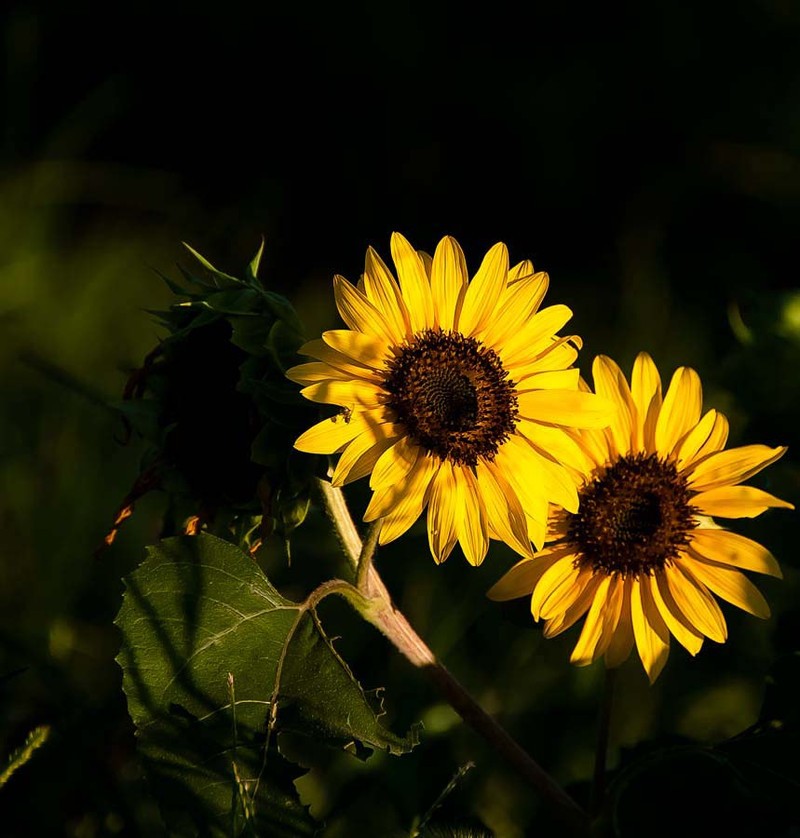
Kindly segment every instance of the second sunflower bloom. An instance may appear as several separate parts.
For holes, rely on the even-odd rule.
[[[400,234],[392,235],[391,249],[400,284],[374,250],[368,249],[364,275],[356,288],[339,275],[333,280],[337,307],[349,329],[329,331],[300,350],[318,361],[293,367],[287,375],[304,386],[302,393],[309,400],[341,406],[341,412],[309,429],[295,443],[300,450],[322,454],[342,454],[332,478],[337,485],[371,474],[370,485],[374,493],[364,517],[367,521],[382,519],[380,541],[385,544],[403,534],[426,508],[430,548],[436,561],[444,561],[458,541],[470,563],[479,564],[485,556],[490,538],[501,539],[522,555],[531,555],[530,541],[541,548],[545,538],[549,502],[577,511],[577,491],[564,466],[581,462],[581,452],[563,427],[594,428],[607,426],[614,409],[609,401],[578,389],[579,371],[573,366],[581,340],[557,335],[573,314],[566,305],[540,308],[550,280],[527,260],[510,269],[507,247],[499,242],[487,254],[470,282],[462,249],[450,236],[441,240],[432,259],[412,247]]]

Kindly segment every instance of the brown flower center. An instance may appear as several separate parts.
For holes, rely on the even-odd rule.
[[[460,465],[476,465],[480,458],[493,459],[500,445],[512,432],[518,420],[518,405],[514,386],[497,353],[473,338],[452,331],[426,330],[415,336],[399,350],[388,366],[383,387],[390,397],[388,403],[415,441],[431,453]]]
[[[581,553],[580,563],[602,573],[624,575],[648,574],[663,567],[670,560],[676,558],[689,542],[689,534],[697,525],[694,516],[697,511],[689,504],[690,494],[685,477],[678,472],[675,463],[661,459],[655,454],[640,454],[626,455],[604,470],[581,490],[579,511],[569,518],[568,539]]]

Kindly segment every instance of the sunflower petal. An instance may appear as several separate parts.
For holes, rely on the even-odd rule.
[[[361,478],[372,472],[376,463],[380,457],[404,432],[403,427],[391,423],[387,423],[377,427],[374,434],[361,434],[349,443],[342,453],[330,481],[333,486],[340,486]]]
[[[615,668],[628,659],[633,648],[634,638],[631,615],[630,593],[631,579],[623,580],[622,602],[620,608],[620,615],[613,635],[608,643],[604,656],[606,668]]]
[[[489,347],[501,349],[506,342],[514,338],[525,325],[536,313],[541,302],[541,296],[547,284],[537,275],[520,280],[504,290],[497,301],[492,316],[482,320],[480,327],[474,331]],[[531,355],[531,360],[536,356]]]
[[[467,288],[458,322],[459,331],[463,334],[469,336],[475,333],[485,321],[492,317],[499,298],[506,286],[508,274],[509,261],[508,250],[505,244],[497,243],[487,253],[474,277]]]
[[[704,458],[723,449],[727,442],[729,434],[729,424],[727,418],[722,414],[717,412],[714,418],[714,424],[706,441],[700,447],[694,457],[685,461],[683,465],[684,471]]]
[[[415,464],[423,450],[408,436],[401,439],[381,456],[372,473],[370,480],[370,487],[374,490],[390,489],[398,483],[404,480]]]
[[[378,310],[382,313],[390,327],[392,340],[397,343],[402,343],[403,339],[411,334],[411,327],[408,311],[399,288],[392,274],[377,252],[370,246],[367,250],[365,261],[364,285],[366,296]]]
[[[372,408],[386,403],[388,396],[377,384],[361,379],[340,380],[332,379],[325,381],[320,381],[302,388],[300,392],[308,400],[320,403],[340,405],[352,409],[356,407]]]
[[[727,628],[724,617],[716,601],[708,592],[704,585],[698,581],[684,565],[682,559],[665,568],[664,577],[668,591],[675,603],[691,626],[716,642],[723,643],[727,640]]]
[[[379,427],[383,424],[392,421],[391,414],[384,407],[379,409],[346,415],[341,413],[317,423],[302,434],[293,445],[296,449],[307,453],[332,454],[340,450],[352,440],[360,434],[366,434],[375,442],[380,435]]]
[[[488,548],[488,536],[485,511],[480,501],[474,475],[469,467],[463,467],[459,469],[454,469],[455,477],[459,484],[459,508],[456,515],[455,524],[459,542],[467,560],[472,566],[478,566],[483,562]]]
[[[603,615],[612,578],[608,576],[602,578],[595,593],[593,601],[586,618],[580,635],[569,661],[578,666],[585,666],[591,664],[597,657],[597,647],[602,637],[603,623]]]
[[[572,586],[580,572],[580,568],[575,561],[575,555],[568,553],[544,572],[532,594],[531,607],[531,612],[534,619],[539,620],[542,615],[542,610],[549,598],[558,592],[562,585]],[[555,612],[548,615],[553,617]]]
[[[743,570],[756,572],[782,579],[781,569],[773,555],[760,544],[739,534],[719,529],[705,529],[697,528],[692,533],[691,547],[702,559],[727,565]]]
[[[513,488],[493,464],[487,461],[479,461],[476,470],[477,486],[482,506],[486,511],[487,523],[503,541],[524,557],[532,557],[533,553],[527,533],[527,527],[524,510]]]
[[[553,337],[573,316],[572,310],[565,305],[553,305],[535,313],[513,336],[509,336],[498,348],[505,367],[510,368],[535,356],[548,346]]]
[[[424,267],[426,275],[430,281],[432,273],[432,266],[433,258],[425,251],[420,249],[417,252]]]
[[[692,368],[680,367],[675,371],[661,407],[655,430],[655,449],[663,456],[669,455],[684,435],[699,422],[702,408],[702,386],[698,375]]]
[[[381,337],[348,330],[329,330],[322,333],[322,339],[327,345],[356,362],[377,370],[383,370],[387,362],[392,356],[389,343]]]
[[[528,444],[522,440],[512,443],[515,437],[511,437],[498,451],[493,466],[493,472],[500,475],[512,488],[525,511],[528,527],[528,534],[530,539],[539,550],[543,547],[549,502],[541,482],[529,479],[529,473],[538,473],[538,463],[534,458],[533,451]]]
[[[748,479],[769,465],[780,459],[787,450],[786,447],[771,448],[764,445],[748,445],[718,452],[707,457],[690,470],[688,484],[695,492],[702,492],[709,489],[740,483]]]
[[[544,602],[539,612],[539,618],[546,620],[550,620],[569,610],[573,604],[581,598],[583,592],[593,579],[595,575],[591,568],[577,568],[577,574],[569,577],[556,587]]]
[[[516,430],[530,442],[534,445],[536,449],[547,454],[558,462],[574,469],[580,473],[591,471],[592,466],[587,455],[581,445],[562,427],[547,425],[522,419],[519,423]]]
[[[458,486],[450,463],[445,461],[432,481],[428,509],[427,524],[429,544],[434,560],[439,564],[447,559],[457,541],[455,520],[460,511],[458,507]]]
[[[629,386],[625,377],[618,365],[609,357],[601,355],[596,357],[593,363],[592,371],[596,393],[613,403],[616,407],[609,429],[613,437],[616,448],[620,453],[626,453],[631,450],[635,408]]]
[[[518,393],[519,415],[530,420],[579,428],[605,428],[614,416],[615,408],[611,402],[599,396],[579,391],[553,390],[538,390]]]
[[[462,249],[453,237],[446,236],[439,243],[434,254],[431,273],[431,289],[433,297],[435,322],[441,329],[450,330],[457,324],[464,293],[466,292],[468,281],[466,262]]]
[[[289,369],[284,375],[293,382],[305,385],[332,379],[345,380],[351,380],[353,376],[351,373],[343,371],[322,362],[312,362],[297,365]]]
[[[535,271],[533,262],[529,258],[518,263],[509,269],[508,276],[509,284],[525,277],[533,275]]]
[[[543,350],[528,364],[520,366],[513,374],[514,380],[521,379],[537,371],[564,369],[572,365],[577,359],[581,341],[578,335],[568,335],[561,337],[554,336],[552,344]]]
[[[645,587],[640,579],[634,578],[631,582],[631,613],[634,635],[638,652],[651,684],[655,681],[665,665],[669,651],[669,631],[660,613],[652,600],[649,586]]]
[[[352,378],[362,378],[379,383],[383,377],[374,369],[360,363],[328,346],[322,339],[315,339],[305,343],[298,351],[299,354],[307,355],[316,359],[320,362],[327,364],[335,369],[348,374]],[[331,374],[330,378],[338,376]],[[291,368],[288,372],[292,372]]]
[[[548,370],[533,373],[522,381],[513,379],[518,382],[517,391],[544,389],[571,390],[577,390],[580,372],[576,367],[571,369]]]
[[[574,550],[564,545],[559,545],[544,548],[532,558],[526,558],[518,562],[511,568],[487,591],[487,598],[497,601],[503,601],[512,599],[532,593],[541,577],[553,564],[567,556],[574,556]]]
[[[434,326],[434,309],[430,283],[422,261],[418,253],[400,233],[393,233],[391,239],[391,252],[398,274],[403,296],[408,308],[412,330],[418,332]]]
[[[683,647],[693,656],[699,652],[703,643],[703,635],[691,626],[675,603],[669,591],[662,570],[654,576],[645,578],[643,584],[649,585],[651,597],[669,630]]]
[[[341,317],[351,330],[376,335],[389,342],[392,340],[392,330],[384,317],[365,295],[343,277],[337,274],[333,280],[335,300]]]
[[[794,509],[793,505],[757,488],[737,485],[720,487],[703,492],[692,498],[692,505],[706,515],[732,518],[755,517],[761,514],[769,508],[779,508]]]
[[[429,485],[439,468],[441,462],[436,458],[424,455],[418,458],[406,480],[395,489],[393,501],[387,513],[382,519],[379,537],[379,544],[384,545],[401,536],[420,516],[427,502]],[[369,520],[365,514],[364,521]]]
[[[582,588],[569,607],[545,622],[542,634],[548,639],[556,636],[567,630],[586,614],[592,603],[597,589],[603,577],[595,573]]]
[[[642,351],[634,361],[631,383],[631,392],[633,401],[636,407],[636,449],[650,453],[654,453],[656,449],[655,438],[655,430],[662,403],[662,390],[661,379],[657,368],[650,355]]]
[[[696,560],[688,555],[683,557],[682,561],[695,577],[713,592],[723,599],[757,617],[764,619],[770,617],[770,608],[760,591],[740,571],[718,565],[709,564],[701,560]]]
[[[533,449],[533,453],[539,467],[539,473],[543,482],[549,501],[562,507],[568,512],[577,514],[579,502],[577,490],[574,482],[569,473],[561,464],[557,463]],[[527,448],[531,447],[528,443],[524,443]]]
[[[603,655],[610,645],[614,638],[620,618],[625,598],[625,580],[612,576],[602,617],[603,622],[601,637],[596,650],[596,657]]]
[[[676,464],[679,469],[684,469],[698,458],[699,451],[705,448],[709,443],[713,444],[712,438],[718,426],[718,412],[713,409],[708,411],[675,448]]]

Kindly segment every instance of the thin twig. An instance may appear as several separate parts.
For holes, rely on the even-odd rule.
[[[385,635],[411,663],[426,672],[448,702],[471,727],[532,786],[546,799],[560,817],[569,834],[577,836],[588,835],[589,823],[586,815],[575,802],[495,720],[487,714],[461,684],[436,658],[431,650],[415,631],[401,611],[397,609],[374,565],[370,562],[359,589],[369,606],[359,612]],[[341,491],[326,481],[319,481],[322,498],[350,563],[357,569],[363,546]]]

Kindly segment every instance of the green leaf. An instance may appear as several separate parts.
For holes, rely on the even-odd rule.
[[[252,316],[242,317],[230,316],[229,319],[232,329],[231,342],[252,356],[257,357],[268,356],[268,350],[266,345],[272,321],[262,316]]]
[[[287,325],[284,320],[277,320],[271,328],[266,343],[268,349],[277,368],[284,372],[297,361],[297,351],[303,342],[302,333],[292,326]]]
[[[263,235],[257,252],[247,267],[246,274],[249,279],[255,282],[257,280],[257,276],[264,248],[265,243]]]
[[[162,272],[156,269],[155,272],[159,277],[167,286],[174,295],[181,297],[192,297],[191,293],[175,282]]]
[[[207,307],[225,315],[257,317],[260,313],[255,309],[260,300],[259,292],[249,288],[235,288],[217,292],[207,295],[203,302]]]
[[[267,307],[274,317],[282,321],[297,335],[301,336],[303,332],[302,324],[292,304],[284,297],[274,292],[264,291],[263,296]]]
[[[184,246],[200,263],[208,271],[216,278],[226,282],[231,282],[237,285],[242,285],[241,281],[236,278],[217,269],[204,257],[197,251],[185,242],[181,242]]]
[[[312,833],[314,825],[291,788],[292,774],[275,748],[275,733],[289,730],[327,743],[352,749],[379,748],[400,755],[416,745],[416,736],[400,737],[383,727],[364,692],[326,636],[312,607],[285,599],[274,588],[252,558],[227,542],[207,534],[169,539],[149,549],[146,561],[127,579],[124,601],[116,622],[124,636],[119,659],[129,711],[137,728],[140,749],[165,818],[175,834],[228,835],[232,834],[301,835]],[[229,672],[235,696],[232,700]]]

